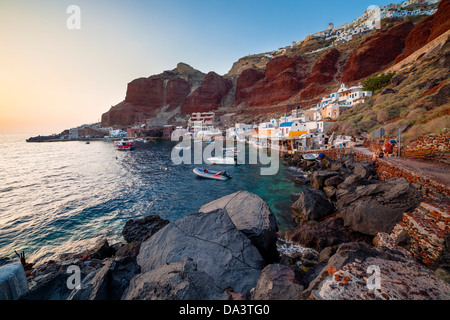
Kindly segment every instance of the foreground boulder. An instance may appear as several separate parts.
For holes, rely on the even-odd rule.
[[[125,290],[127,289],[131,279],[140,272],[140,268],[133,257],[116,257],[116,258],[106,260],[103,267],[100,270],[94,271],[84,278],[80,289],[75,289],[68,298],[68,300],[120,300]]]
[[[312,187],[316,189],[320,189],[324,187],[325,185],[325,181],[330,178],[339,175],[339,172],[335,171],[320,170],[314,171],[311,177],[311,183]]]
[[[135,242],[142,242],[168,224],[170,221],[163,219],[156,215],[151,215],[144,218],[135,220],[132,219],[128,220],[122,230],[122,234],[124,238],[128,243]]]
[[[309,221],[290,230],[285,235],[286,240],[305,246],[305,247],[314,249],[319,252],[327,247],[331,247],[348,242],[364,240],[362,236],[349,230],[344,227],[343,219],[339,217],[332,217],[323,221]]]
[[[359,261],[360,263],[370,257],[381,257],[384,259],[395,259],[395,256],[384,250],[380,250],[364,242],[348,242],[340,245],[335,253],[327,260],[318,265],[314,273],[314,276],[308,287],[302,294],[302,299],[309,299],[311,294],[315,290],[317,290],[325,279],[336,271],[341,269],[347,264]]]
[[[237,293],[248,295],[250,291],[256,284],[264,265],[264,261],[257,249],[244,234],[237,229],[226,210],[219,210],[207,213],[196,213],[169,224],[162,229],[142,244],[136,260],[142,269],[142,273],[153,272],[163,266],[179,262],[186,258],[190,258],[196,266],[196,270],[207,275],[210,279],[207,284],[194,283],[198,290],[204,293],[201,299],[215,299],[216,297],[207,287],[215,286],[224,292],[226,288],[230,287]],[[160,282],[169,281],[166,279],[159,279]],[[167,272],[164,277],[172,277]],[[208,286],[203,289],[203,285]],[[173,296],[168,293],[168,297]]]
[[[300,274],[295,270],[287,266],[279,264],[271,264],[264,268],[259,279],[252,297],[253,300],[296,300],[300,299],[300,295],[304,288]]]
[[[225,210],[238,230],[244,233],[254,246],[258,249],[260,253],[267,262],[273,262],[277,257],[276,245],[278,226],[277,228],[276,218],[265,201],[258,196],[247,191],[238,191],[238,192],[228,195],[202,206],[198,212],[207,213],[220,209]]]
[[[382,183],[372,184],[363,186],[359,186],[354,189],[341,189],[336,193],[337,201],[337,208],[344,220],[344,224],[355,231],[374,236],[379,232],[389,233],[397,223],[401,220],[403,213],[414,209],[420,204],[422,197],[418,191],[404,178],[394,178]]]
[[[127,290],[123,295],[122,300],[203,300],[207,298],[216,300],[221,298],[223,294],[223,290],[213,285],[213,279],[204,272],[198,270],[197,265],[191,258],[186,258],[180,261],[168,264],[137,276],[133,278]]]
[[[319,286],[317,290],[312,291],[312,298],[322,300],[446,300],[450,299],[450,285],[441,279],[434,276],[432,272],[413,260],[407,258],[397,251],[388,251],[389,257],[386,257],[384,253],[377,255],[367,257],[364,261],[356,259],[343,265],[340,269],[330,266],[327,267],[328,276]],[[378,278],[379,287],[376,287]]]
[[[306,188],[301,194],[300,193],[298,198],[291,207],[293,213],[303,221],[317,220],[330,214],[333,212],[333,204],[330,202],[322,191],[310,188]]]

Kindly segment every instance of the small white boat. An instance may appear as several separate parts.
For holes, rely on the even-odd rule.
[[[232,176],[225,171],[214,171],[203,168],[194,168],[193,171],[196,175],[200,177],[205,178],[220,180],[224,181],[229,179]]]
[[[303,158],[307,160],[313,160],[317,159],[319,155],[317,154],[303,154]]]
[[[236,161],[234,157],[209,157],[211,158],[207,158],[206,161],[208,163],[215,164],[232,165],[236,165],[237,159]]]

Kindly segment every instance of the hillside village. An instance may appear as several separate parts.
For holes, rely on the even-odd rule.
[[[223,101],[231,99],[230,93],[235,94],[233,107],[205,108],[186,112],[188,108],[180,115],[180,108],[175,108],[168,103],[169,92],[163,92],[164,101],[162,110],[149,117],[143,112],[138,113],[133,125],[104,125],[112,121],[99,123],[72,129],[56,138],[67,139],[99,138],[105,136],[113,139],[126,137],[143,139],[147,137],[170,139],[172,132],[181,129],[190,134],[193,139],[199,138],[205,140],[218,139],[242,139],[255,147],[272,148],[287,152],[293,152],[301,150],[322,149],[359,144],[367,138],[383,138],[384,130],[379,130],[369,135],[343,129],[342,122],[354,110],[358,110],[374,102],[374,92],[364,88],[361,81],[340,82],[339,86],[330,86],[329,91],[317,96],[314,100],[307,100],[307,108],[303,102],[303,94],[290,99],[288,103],[276,104],[257,113],[257,108],[249,114],[247,109],[243,114],[237,102],[240,78],[248,71],[254,71],[253,77],[261,78],[261,70],[271,61],[302,49],[303,56],[323,54],[321,52],[337,46],[341,47],[346,43],[360,42],[370,38],[360,36],[370,35],[378,30],[386,19],[412,17],[426,17],[435,14],[440,0],[408,0],[401,3],[378,7],[374,6],[365,11],[363,15],[351,22],[335,28],[331,22],[328,29],[309,36],[304,40],[276,51],[248,57],[241,61],[252,61],[256,69],[248,69],[247,62],[239,62],[233,66],[223,84],[218,84],[228,89],[232,80],[234,86],[228,95],[224,90],[222,96]],[[189,98],[193,98],[202,88],[207,78],[212,74],[204,75],[187,65],[179,64],[177,69],[162,73],[165,91],[173,75],[180,76],[187,80],[194,79]],[[317,43],[326,43],[324,47],[307,52],[304,49],[309,47],[312,38]],[[128,90],[127,98],[115,108],[129,108]],[[386,136],[396,138],[393,130],[388,130]],[[342,50],[341,57],[337,56],[337,63],[342,59]],[[148,79],[157,80],[155,76]],[[216,81],[224,81],[217,77]],[[184,102],[181,108],[183,112]]]

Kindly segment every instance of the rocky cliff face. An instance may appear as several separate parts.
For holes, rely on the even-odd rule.
[[[398,63],[422,47],[438,37],[450,29],[450,0],[442,0],[436,13],[420,23],[415,27],[405,40],[405,49],[403,53],[396,58],[395,62]]]
[[[252,68],[243,71],[240,75],[237,81],[235,98],[233,104],[238,105],[242,103],[246,103],[250,98],[252,94],[252,90],[254,86],[259,80],[263,79],[265,75],[264,71],[257,70]]]
[[[199,88],[192,93],[189,97],[187,97],[181,106],[181,112],[188,114],[194,112],[205,112],[218,109],[227,93],[232,87],[232,81],[223,77],[213,72],[207,74]]]
[[[302,57],[290,58],[284,56],[283,56],[272,59],[267,65],[264,78],[260,80],[253,86],[251,96],[247,103],[248,107],[259,106],[274,104],[287,100],[297,93],[303,87],[307,62]]]
[[[323,94],[325,89],[323,85],[333,81],[338,71],[337,63],[341,55],[339,51],[335,47],[327,51],[323,56],[318,59],[313,68],[311,74],[307,78],[305,82],[305,88],[301,94],[301,98],[305,99],[309,99],[318,96],[319,94]]]
[[[148,78],[139,78],[132,81],[128,84],[126,95],[124,101],[113,107],[107,112],[102,115],[102,127],[116,126],[131,125],[143,120],[154,117],[163,110],[165,111],[172,110],[180,106],[193,89],[201,84],[205,76],[204,74],[183,63],[179,63],[175,69],[170,71],[166,71],[161,74],[152,76]]]
[[[408,21],[401,23],[386,30],[382,29],[362,43],[352,54],[346,63],[344,67],[342,79],[345,82],[351,82],[359,80],[379,71],[384,67],[395,60],[398,55],[401,54],[405,46],[405,39],[414,27],[414,24]]]

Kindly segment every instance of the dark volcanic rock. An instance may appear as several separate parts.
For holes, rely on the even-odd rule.
[[[279,264],[270,264],[264,268],[259,279],[252,296],[252,300],[296,300],[300,299],[300,295],[304,288],[302,282],[302,278],[298,271],[286,266]]]
[[[340,184],[344,182],[344,180],[340,175],[336,175],[336,176],[331,177],[325,180],[324,183],[325,186],[333,186],[335,187]]]
[[[106,238],[105,238],[100,241],[92,248],[78,255],[84,256],[82,255],[89,255],[90,260],[91,259],[95,259],[102,260],[106,258],[110,257],[114,255],[116,251],[115,248],[111,247],[108,242]]]
[[[314,171],[311,177],[311,184],[313,188],[320,189],[324,187],[325,185],[325,180],[326,180],[332,177],[339,175],[339,172],[334,171],[320,170],[316,170],[318,171]]]
[[[213,212],[219,209],[226,210],[231,219],[238,230],[244,233],[251,242],[259,251],[268,264],[278,259],[278,254],[276,247],[277,233],[278,229],[275,217],[266,202],[258,196],[247,191],[239,191],[211,202],[201,207],[198,212],[204,213]]]
[[[317,289],[325,278],[329,276],[330,267],[336,270],[340,270],[345,265],[356,260],[363,261],[370,257],[379,257],[385,259],[398,260],[397,256],[392,254],[388,251],[378,249],[364,242],[348,242],[340,245],[337,250],[336,253],[331,256],[326,263],[322,263],[316,272],[315,278],[310,283],[308,287],[302,294],[302,298],[307,299],[309,298],[312,291]]]
[[[162,265],[154,270],[138,275],[132,279],[129,287],[122,297],[123,300],[216,300],[222,298],[223,290],[214,285],[214,280],[206,273],[198,270],[197,264],[191,258],[185,258],[181,261]]]
[[[285,236],[287,240],[315,250],[319,252],[327,247],[332,247],[343,243],[363,240],[362,236],[349,230],[344,227],[343,219],[339,217],[333,217],[322,221],[309,221],[304,224],[300,225],[293,229],[288,231]]]
[[[196,265],[197,270],[209,276],[211,280],[206,283],[194,283],[199,291],[210,292],[208,288],[202,285],[218,287],[223,292],[227,287],[231,287],[236,293],[248,294],[255,285],[264,266],[264,261],[257,249],[243,233],[238,230],[225,210],[218,210],[214,212],[193,214],[169,224],[155,234],[146,241],[142,243],[137,260],[142,269],[143,273],[152,272],[166,265],[179,262],[186,258],[191,258]],[[212,299],[217,298],[204,295],[203,299]]]
[[[422,199],[420,194],[408,181],[403,178],[394,178],[382,183],[372,184],[358,187],[351,189],[340,189],[337,193],[337,208],[344,220],[345,225],[355,231],[374,236],[379,232],[389,233],[397,222],[401,220],[403,213],[412,210],[419,205]]]
[[[128,243],[135,242],[140,242],[144,241],[149,237],[154,234],[170,222],[156,215],[152,215],[141,219],[135,220],[130,219],[126,223],[122,230],[122,234],[124,238]]]
[[[135,259],[131,257],[117,257],[117,258],[107,260],[101,269],[84,278],[80,288],[73,291],[67,300],[120,300],[125,290],[127,289],[131,279],[140,272],[140,268],[137,264]]]
[[[374,162],[363,161],[355,163],[354,168],[353,170],[355,174],[364,179],[366,179],[370,177],[371,176],[376,176],[377,174],[376,170],[374,166]]]
[[[295,215],[299,217],[302,221],[317,220],[330,214],[333,212],[333,204],[329,202],[327,198],[324,193],[319,190],[308,188],[307,187],[300,195],[298,199],[291,207],[291,208]]]

